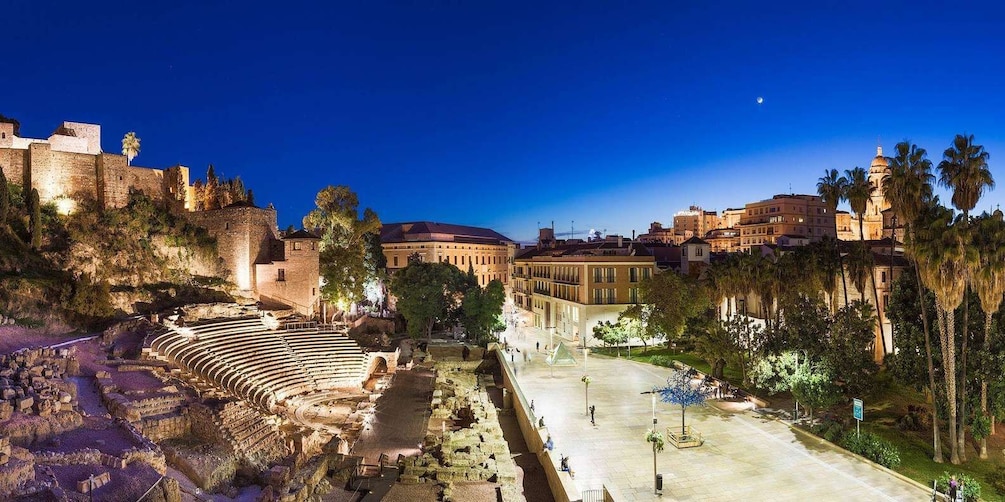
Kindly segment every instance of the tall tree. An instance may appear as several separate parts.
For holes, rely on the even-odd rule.
[[[488,341],[493,330],[501,325],[500,317],[502,313],[502,306],[505,300],[505,294],[503,284],[498,280],[492,280],[484,289],[476,284],[467,287],[463,294],[461,313],[461,323],[469,335],[473,337],[475,343],[481,345]]]
[[[646,335],[652,338],[665,334],[669,343],[676,340],[683,334],[690,320],[704,312],[709,305],[708,296],[697,280],[671,272],[657,273],[640,283],[640,294],[648,303],[648,307],[642,304],[635,304],[626,309],[626,317],[639,320],[643,325]]]
[[[122,140],[122,155],[126,156],[127,160],[127,165],[131,165],[131,161],[140,153],[140,138],[137,137],[135,132],[127,132]]]
[[[848,187],[848,179],[840,175],[836,169],[825,170],[825,175],[818,180],[817,186],[817,190],[822,202],[827,205],[828,210],[835,216],[835,238],[837,234],[836,221],[837,205],[846,198]],[[844,293],[845,306],[848,304],[847,285],[842,257],[839,252],[838,257],[842,263],[840,268]]]
[[[846,198],[853,211],[858,216],[860,241],[865,242],[864,227],[864,214],[868,206],[869,201],[877,189],[869,178],[868,172],[864,168],[856,167],[845,172],[848,180],[846,191]],[[879,313],[878,293],[876,288],[874,271],[871,267],[868,272],[872,290],[873,299],[877,314]],[[876,319],[880,334],[884,356],[888,352],[881,317],[877,315]]]
[[[41,207],[40,198],[37,189],[33,188],[30,194],[30,210],[31,208],[30,220],[31,247],[36,250],[41,249],[42,240]]]
[[[968,239],[970,232],[970,212],[976,205],[985,190],[994,188],[994,181],[988,165],[989,154],[982,145],[975,144],[973,135],[957,135],[954,139],[952,145],[944,151],[943,158],[938,167],[940,174],[939,183],[952,190],[952,205],[963,212],[963,222],[964,239]],[[966,460],[965,444],[967,367],[969,328],[969,309],[964,302],[963,319],[963,334],[961,346],[960,412],[963,419],[958,425],[959,429],[957,446],[962,461]],[[967,279],[965,272],[958,278],[965,283],[965,292]]]
[[[0,227],[6,226],[9,212],[10,214],[11,200],[7,179],[1,168],[0,171]]]
[[[936,295],[936,320],[939,328],[944,378],[949,411],[950,463],[960,464],[958,436],[958,423],[955,320],[955,310],[964,300],[968,248],[965,242],[965,237],[960,224],[953,224],[953,212],[934,202],[923,214],[915,231],[914,253],[923,284]]]
[[[357,196],[348,186],[328,186],[317,193],[316,208],[303,218],[305,228],[321,232],[321,274],[324,279],[322,294],[325,299],[343,309],[347,309],[351,303],[364,299],[364,288],[367,283],[378,279],[377,266],[370,239],[372,234],[380,234],[381,223],[376,213],[367,207],[359,217]]]
[[[203,190],[203,197],[205,210],[211,210],[220,209],[219,200],[219,180],[215,172],[215,167],[211,163],[208,167],[206,176],[207,180]]]
[[[458,308],[458,288],[464,281],[463,275],[455,266],[444,263],[430,263],[417,261],[396,272],[391,282],[391,291],[396,297],[396,308],[406,321],[409,334],[415,338],[425,335],[430,341],[433,328],[437,322],[450,319],[454,310]]]
[[[929,385],[930,391],[933,397],[933,412],[932,417],[934,462],[943,463],[938,414],[935,412],[937,387],[935,381],[935,368],[933,362],[930,329],[919,268],[916,263],[912,250],[913,230],[917,222],[927,206],[931,204],[933,197],[932,183],[934,179],[932,172],[932,162],[928,159],[926,150],[904,140],[895,146],[896,156],[887,158],[888,166],[882,182],[884,198],[891,204],[891,208],[903,224],[905,229],[906,254],[914,269],[916,285],[919,291],[918,298],[924,336]]]
[[[980,301],[981,308],[985,315],[983,339],[981,349],[986,351],[989,344],[993,318],[1000,308],[1005,292],[1005,222],[1003,222],[1001,212],[997,211],[995,215],[984,214],[976,222],[973,242],[977,252],[977,259],[972,262],[969,274]],[[980,409],[984,418],[988,415],[987,397],[988,389],[988,372],[991,368],[981,367]],[[981,437],[980,442],[980,458],[984,459],[988,458],[986,437]]]

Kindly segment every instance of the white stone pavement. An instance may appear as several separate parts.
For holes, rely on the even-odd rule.
[[[514,354],[517,381],[527,400],[533,399],[537,416],[543,417],[555,444],[555,459],[560,454],[568,455],[579,491],[613,486],[619,502],[646,500],[720,501],[735,500],[811,501],[850,500],[888,501],[929,500],[929,493],[916,484],[909,483],[847,453],[832,445],[798,434],[781,422],[762,417],[751,411],[729,413],[710,407],[688,409],[685,420],[706,438],[702,447],[679,450],[670,445],[657,456],[658,472],[663,473],[663,496],[654,496],[653,452],[643,435],[652,424],[651,396],[639,394],[665,382],[669,369],[620,359],[590,355],[584,370],[582,352],[576,349],[577,367],[547,367],[543,350],[550,337],[539,328],[510,328],[504,336],[510,347],[519,347],[522,352]],[[657,402],[656,413],[660,430],[681,425],[680,407]],[[595,405],[597,426],[592,426],[586,411],[585,385],[580,380],[585,373],[590,374],[589,403]],[[537,341],[541,341],[542,353],[534,350]],[[524,362],[524,352],[531,357]]]

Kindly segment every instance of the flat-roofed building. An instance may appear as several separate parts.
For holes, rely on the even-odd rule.
[[[515,259],[512,293],[515,305],[530,313],[533,326],[544,329],[554,328],[555,335],[575,341],[586,335],[591,346],[600,342],[592,339],[592,330],[597,323],[606,321],[617,322],[619,315],[631,305],[641,302],[639,287],[640,282],[655,273],[656,262],[654,257],[644,245],[623,239],[617,240],[528,249]]]
[[[763,244],[775,244],[780,235],[803,235],[811,242],[816,242],[826,235],[835,237],[835,216],[821,200],[819,196],[811,195],[781,194],[769,199],[746,204],[745,212],[738,226],[740,230],[740,249],[745,251]]]
[[[387,262],[387,272],[392,273],[407,266],[410,257],[415,256],[425,262],[442,262],[454,265],[465,273],[472,267],[479,284],[483,287],[493,280],[499,280],[507,286],[511,275],[511,266],[516,248],[515,242],[491,229],[454,224],[420,221],[403,223],[383,224],[381,231],[381,246]]]

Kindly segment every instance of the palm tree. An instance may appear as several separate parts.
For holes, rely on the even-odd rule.
[[[964,301],[965,281],[961,280],[966,274],[968,249],[965,243],[965,236],[960,223],[953,223],[953,212],[935,203],[925,210],[915,231],[914,251],[923,284],[934,292],[936,298],[937,322],[939,329],[947,399],[949,406],[950,462],[954,464],[960,464],[957,422],[958,413],[957,400],[956,350],[955,335],[955,309]]]
[[[911,245],[913,241],[912,231],[921,214],[932,201],[933,196],[932,183],[935,177],[931,174],[932,164],[926,157],[928,152],[905,140],[895,146],[896,156],[887,158],[888,168],[882,182],[884,198],[890,203],[895,215],[903,222],[905,230],[906,255],[915,270],[924,335],[929,383],[933,401],[932,421],[933,425],[933,461],[939,464],[943,462],[938,419],[936,393],[935,372],[932,356],[930,331],[920,272],[914,258]]]
[[[835,217],[835,239],[837,235],[836,220],[837,205],[846,197],[848,181],[847,178],[840,176],[836,169],[825,170],[825,175],[818,179],[817,190],[822,202],[827,205],[828,209]],[[847,283],[845,277],[843,262],[840,268],[844,293],[845,306],[849,305],[848,304]],[[837,254],[840,262],[841,255]]]
[[[984,335],[982,344],[985,349],[990,338],[993,317],[998,311],[1005,295],[1005,223],[1000,210],[993,216],[985,214],[976,221],[978,230],[974,235],[973,243],[977,249],[978,258],[972,265],[970,272],[974,287],[980,300],[981,308],[985,315]],[[987,416],[987,368],[981,368],[981,394],[980,398],[981,414]],[[987,437],[980,440],[980,459],[987,459]]]
[[[864,302],[866,288],[874,263],[873,255],[869,247],[863,242],[851,242],[847,258],[847,262],[848,272],[855,287]]]
[[[980,145],[974,144],[974,135],[957,135],[954,139],[952,145],[944,151],[944,159],[937,165],[940,172],[940,184],[952,190],[952,205],[963,212],[963,229],[965,234],[969,234],[970,224],[969,211],[973,209],[986,189],[994,188],[994,181],[988,166],[989,153]],[[961,346],[961,365],[962,377],[960,381],[960,414],[966,418],[966,384],[969,309],[964,303],[963,320],[964,331]],[[965,419],[959,424],[960,430],[958,436],[960,455],[965,461]],[[965,269],[958,279],[966,285],[967,278]]]
[[[140,153],[140,138],[137,137],[135,132],[129,132],[122,138],[122,155],[126,156],[127,160],[127,165],[131,165],[131,161]]]
[[[877,189],[872,183],[866,170],[859,167],[844,171],[847,178],[846,199],[854,212],[858,217],[860,233],[860,241],[864,242],[864,215],[869,201]],[[881,314],[875,282],[874,272],[871,268],[869,272],[877,315],[876,320],[879,328],[884,356],[887,352],[885,336],[883,329]]]

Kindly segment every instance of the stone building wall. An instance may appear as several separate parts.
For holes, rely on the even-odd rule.
[[[251,291],[255,285],[255,263],[270,263],[271,243],[278,240],[277,218],[275,209],[243,206],[235,206],[216,210],[187,213],[189,220],[194,224],[206,229],[210,235],[216,238],[218,255],[222,258],[227,269],[231,271],[234,281],[241,290]]]
[[[286,239],[276,244],[284,249],[280,261],[275,255],[272,262],[256,265],[256,289],[261,297],[288,304],[305,315],[313,315],[319,296],[319,239]]]

